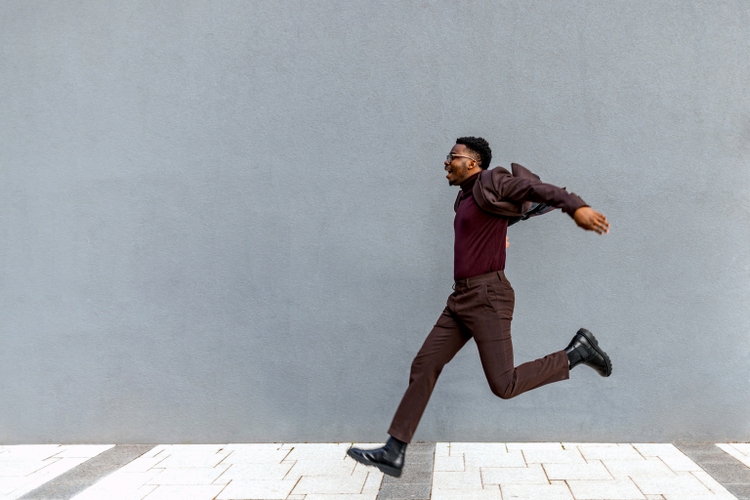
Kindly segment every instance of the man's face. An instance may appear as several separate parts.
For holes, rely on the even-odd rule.
[[[478,162],[474,160],[478,159],[477,153],[471,152],[464,144],[455,144],[451,150],[450,155],[452,155],[450,161],[447,157],[444,163],[444,167],[447,172],[446,178],[448,179],[449,185],[459,185],[478,171]]]

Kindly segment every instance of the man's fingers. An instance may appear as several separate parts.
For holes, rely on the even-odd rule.
[[[595,219],[596,217],[596,226],[600,229],[597,231],[599,234],[608,233],[609,231],[609,223],[604,215],[596,211]]]
[[[576,223],[581,227],[586,230],[594,231],[599,234],[605,234],[609,232],[610,225],[606,217],[601,213],[587,207],[586,210],[578,209],[582,211],[576,213],[576,215],[580,215],[580,217],[573,217],[576,219]]]

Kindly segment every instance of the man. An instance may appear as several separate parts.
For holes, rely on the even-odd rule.
[[[609,224],[605,216],[586,205],[579,197],[553,185],[543,183],[533,174],[515,164],[513,174],[502,168],[486,170],[491,160],[491,149],[483,138],[463,137],[458,139],[444,162],[448,182],[461,188],[455,207],[454,232],[454,291],[448,298],[447,305],[412,363],[409,384],[388,431],[390,438],[383,447],[372,450],[350,449],[347,454],[361,463],[377,467],[386,474],[399,477],[404,464],[406,446],[411,440],[442,369],[471,337],[475,339],[484,371],[492,392],[501,398],[508,399],[543,385],[569,378],[569,370],[580,364],[588,365],[607,378],[612,372],[612,363],[591,332],[582,328],[575,335],[567,348],[530,362],[514,367],[510,327],[514,306],[514,291],[504,274],[507,230],[510,221],[519,219],[532,202],[545,204],[562,210],[571,216],[579,227],[602,234],[609,232]]]

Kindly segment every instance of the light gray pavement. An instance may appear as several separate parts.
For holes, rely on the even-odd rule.
[[[669,500],[750,499],[750,443],[473,443],[413,443],[407,451],[407,465],[401,478],[384,477],[378,470],[357,464],[345,454],[351,443],[292,443],[169,445],[27,445],[0,446],[0,500],[69,500],[175,500],[398,500],[407,499],[460,500],[498,500],[521,499],[546,500]],[[356,446],[379,446],[360,443]]]

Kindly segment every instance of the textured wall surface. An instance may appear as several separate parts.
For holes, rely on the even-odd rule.
[[[568,187],[609,217],[613,229],[607,237],[583,232],[560,211],[511,228],[507,273],[516,290],[514,337],[517,363],[563,348],[580,325],[592,329],[613,358],[615,373],[607,380],[582,367],[564,381],[503,402],[490,394],[472,341],[444,370],[415,440],[750,440],[750,90],[750,9],[746,1],[520,1],[397,2],[201,0],[134,2],[67,1],[0,1],[0,442],[175,442],[381,440],[408,380],[409,363],[451,294],[453,188],[446,185],[441,161],[459,135],[483,135],[494,148],[493,165],[525,164],[549,182]]]

